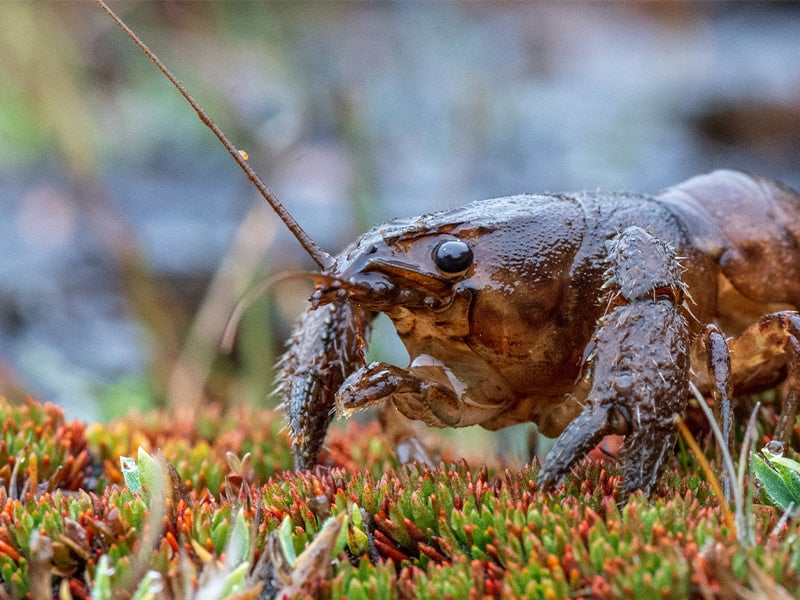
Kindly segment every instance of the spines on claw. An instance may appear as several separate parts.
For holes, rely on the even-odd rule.
[[[609,268],[605,274],[609,311],[598,321],[592,344],[592,351],[583,368],[593,381],[583,412],[568,425],[547,457],[539,476],[540,483],[545,489],[555,485],[577,461],[607,434],[626,434],[623,475],[623,493],[628,494],[640,489],[647,495],[651,493],[669,450],[674,443],[676,431],[673,415],[684,413],[689,362],[689,330],[682,309],[684,286],[681,276],[682,268],[670,246],[635,226],[628,228],[613,238],[607,246]]]
[[[356,305],[345,300],[338,300],[327,305],[310,309],[303,314],[296,324],[287,349],[279,363],[276,392],[288,417],[289,430],[292,438],[296,469],[303,470],[313,468],[324,442],[326,432],[335,411],[335,394],[346,377],[364,363],[362,347],[372,318]]]

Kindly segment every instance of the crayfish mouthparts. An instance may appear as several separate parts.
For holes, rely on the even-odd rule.
[[[397,287],[380,274],[374,273],[365,273],[358,277],[346,278],[323,273],[314,277],[316,285],[315,289],[310,298],[312,308],[317,308],[330,304],[336,300],[351,299],[356,302],[364,301],[371,306],[392,305],[397,297]]]
[[[375,259],[355,268],[344,268],[340,274],[322,273],[313,277],[317,286],[310,299],[312,308],[319,308],[338,300],[347,299],[375,311],[388,310],[396,306],[415,307],[422,307],[433,310],[439,310],[448,306],[452,301],[454,295],[449,283],[435,276],[408,265]]]

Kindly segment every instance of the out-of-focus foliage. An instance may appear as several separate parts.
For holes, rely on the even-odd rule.
[[[116,1],[113,6],[173,70],[236,143],[249,152],[250,162],[323,248],[335,253],[369,226],[389,217],[418,214],[484,197],[527,192],[607,188],[650,193],[702,171],[725,166],[755,172],[798,186],[798,113],[800,16],[784,3],[480,3],[348,3],[149,3]],[[233,302],[263,274],[313,266],[265,208],[257,220],[253,190],[177,93],[94,3],[1,2],[0,7],[0,290],[0,392],[16,401],[32,391],[89,420],[124,413],[130,381],[143,380],[140,404],[191,408],[206,400],[266,403],[275,359],[310,286],[282,284],[246,317],[232,358],[217,355],[218,334]]]

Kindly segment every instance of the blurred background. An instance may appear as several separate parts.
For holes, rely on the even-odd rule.
[[[800,4],[790,3],[315,3],[114,2],[112,6],[186,85],[321,247],[335,253],[366,228],[387,218],[422,213],[486,197],[517,193],[605,188],[651,193],[696,174],[726,166],[777,178],[800,189]],[[71,418],[106,419],[134,407],[168,406],[188,410],[206,401],[269,403],[272,366],[310,289],[309,283],[281,282],[247,311],[231,356],[216,352],[221,332],[236,300],[259,279],[289,270],[313,269],[313,263],[274,217],[223,149],[164,78],[94,3],[2,2],[0,10],[0,394],[16,402],[28,394],[63,405]],[[372,351],[402,362],[402,353],[381,332]]]

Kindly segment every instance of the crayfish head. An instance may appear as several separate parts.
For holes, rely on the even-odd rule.
[[[325,305],[339,298],[346,297],[370,310],[390,312],[394,308],[441,310],[449,305],[454,297],[456,284],[468,277],[473,269],[474,254],[468,242],[448,232],[446,228],[434,228],[422,227],[418,219],[413,221],[395,221],[376,228],[365,234],[341,254],[334,265],[316,277],[317,285],[311,300],[314,306]]]

